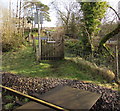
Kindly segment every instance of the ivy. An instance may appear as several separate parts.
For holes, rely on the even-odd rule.
[[[92,38],[94,38],[98,33],[100,29],[99,26],[101,23],[101,19],[105,16],[105,12],[106,12],[108,5],[107,7],[107,2],[102,2],[98,1],[100,2],[80,2],[81,9],[83,13],[83,21],[82,21],[84,25],[83,28],[83,33],[82,42],[84,42],[83,44],[86,51],[92,52],[94,50]]]

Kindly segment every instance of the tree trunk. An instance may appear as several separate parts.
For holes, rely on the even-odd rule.
[[[99,52],[101,48],[102,50],[103,45],[107,42],[106,41],[113,37],[119,33],[120,33],[120,23],[119,23],[116,29],[109,33],[103,37],[99,44],[99,48],[98,46]]]

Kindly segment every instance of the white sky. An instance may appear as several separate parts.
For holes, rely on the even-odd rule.
[[[50,11],[51,22],[44,22],[43,26],[47,27],[51,27],[56,25],[56,21],[57,21],[55,12],[51,10]],[[109,2],[109,3],[113,8],[117,10],[118,8],[118,3],[120,0],[103,0],[108,2]],[[8,8],[8,5],[10,0],[0,0],[0,6],[7,8]],[[40,0],[41,2],[47,5],[50,5],[50,2],[54,1],[52,0]],[[11,0],[13,6],[15,7],[16,1],[18,0]],[[68,0],[63,0],[66,1],[70,1]],[[60,1],[62,0],[58,0]],[[61,7],[62,7],[62,6],[61,5]]]

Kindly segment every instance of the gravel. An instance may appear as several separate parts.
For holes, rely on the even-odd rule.
[[[59,78],[39,78],[41,77],[36,78],[28,77],[17,75],[12,74],[8,73],[3,73],[2,76],[2,84],[6,86],[14,89],[17,90],[26,94],[30,94],[35,93],[42,94],[59,85],[65,85],[69,86],[73,88],[82,89],[87,91],[94,92],[98,93],[102,95],[96,103],[91,109],[90,111],[120,111],[120,95],[118,91],[114,91],[108,88],[107,88],[93,84],[94,83],[89,83],[77,80],[57,79]]]

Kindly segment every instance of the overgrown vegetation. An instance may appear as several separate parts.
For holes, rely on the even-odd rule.
[[[4,111],[8,110],[12,110],[15,109],[23,104],[24,104],[30,101],[28,98],[24,98],[20,96],[16,95],[15,95],[12,93],[8,91],[3,89],[2,92],[2,98],[3,102],[2,106],[2,110],[6,110]]]
[[[66,40],[65,43],[65,55],[68,56],[73,57],[71,56],[76,57],[78,56],[87,60],[91,62],[96,64],[97,65],[101,67],[102,66],[107,67],[109,69],[114,71],[115,73],[115,70],[113,70],[113,67],[115,67],[115,64],[112,64],[114,60],[108,53],[105,52],[107,51],[103,51],[102,54],[99,54],[95,53],[93,58],[92,55],[86,55],[86,52],[85,52],[82,44],[81,41],[74,39],[68,39],[70,40]]]
[[[82,43],[84,47],[84,51],[90,53],[91,53],[95,50],[93,44],[94,41],[93,40],[98,34],[98,33],[100,29],[100,27],[99,27],[101,23],[102,18],[106,15],[105,14],[107,7],[107,2],[81,2],[80,4],[82,12],[83,12],[83,16],[82,21],[83,22],[82,31],[83,36],[82,37]]]

